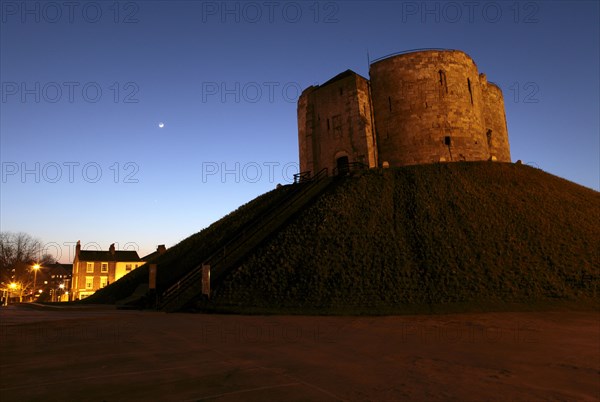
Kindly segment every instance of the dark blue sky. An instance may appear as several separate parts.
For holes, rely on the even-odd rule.
[[[368,56],[372,59],[403,50],[422,48],[449,48],[467,51],[490,81],[496,82],[504,92],[512,157],[572,181],[599,190],[599,134],[599,6],[597,1],[542,1],[424,2],[382,1],[302,2],[123,1],[59,2],[1,0],[0,118],[2,182],[0,219],[2,231],[23,231],[40,238],[63,263],[72,259],[71,243],[80,240],[91,249],[95,243],[105,250],[115,241],[120,249],[129,243],[145,255],[161,243],[172,246],[253,198],[289,180],[298,167],[296,101],[300,91],[309,85],[321,83],[349,68],[368,78]]]

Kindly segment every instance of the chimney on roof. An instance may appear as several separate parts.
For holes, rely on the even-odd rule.
[[[115,243],[111,244],[109,248],[109,252],[113,255],[115,255],[115,244],[113,244]]]
[[[160,254],[162,254],[166,252],[166,248],[164,244],[163,245],[159,245],[157,248],[157,252]]]
[[[80,241],[79,239],[76,244],[76,256],[79,256],[81,250],[81,246]]]

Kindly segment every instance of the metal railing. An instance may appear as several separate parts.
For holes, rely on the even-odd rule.
[[[196,267],[170,287],[162,294],[159,306],[160,309],[167,303],[173,301],[179,295],[190,286],[188,285],[196,281],[198,284],[202,274],[202,265],[200,265],[199,269]]]
[[[304,182],[309,181],[312,179],[311,174],[313,172],[309,171],[304,171],[306,172],[302,172],[295,174],[294,175],[294,184],[296,184]]]
[[[245,246],[247,241],[251,239],[254,235],[263,230],[271,223],[279,218],[287,216],[289,211],[293,209],[296,204],[303,201],[303,197],[307,194],[323,179],[328,178],[328,169],[324,168],[307,183],[303,185],[300,191],[296,193],[291,197],[280,203],[280,207],[271,212],[266,216],[259,220],[258,224],[251,227],[248,231],[241,233],[225,245],[220,252],[215,252],[212,256],[208,258],[204,264],[211,265],[211,269],[223,262],[226,258]],[[218,273],[212,276],[215,280],[218,279]]]
[[[423,51],[457,51],[457,49],[439,48],[416,48],[418,49],[413,49],[396,52],[377,58],[373,60],[370,60],[370,64],[373,64],[380,61],[394,56],[411,53]]]
[[[197,291],[191,292],[193,297],[201,292],[200,286],[202,275],[202,268],[205,264],[211,267],[211,282],[216,281],[228,272],[227,267],[238,261],[244,254],[244,248],[251,244],[255,245],[263,239],[258,236],[262,231],[263,237],[269,235],[263,232],[269,227],[271,233],[277,226],[282,224],[292,214],[298,210],[314,196],[310,192],[324,179],[328,178],[328,169],[324,168],[307,182],[296,186],[297,188],[282,200],[275,209],[261,214],[246,225],[245,229],[240,232],[224,245],[220,247],[201,264],[193,269],[167,289],[162,295],[159,305],[159,309],[165,309],[168,305],[180,302],[187,303],[186,296],[187,291],[197,285]]]

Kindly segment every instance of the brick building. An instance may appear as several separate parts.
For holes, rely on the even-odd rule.
[[[75,257],[73,263],[73,270],[71,286],[71,300],[75,300],[82,299],[91,295],[97,290],[106,286],[122,277],[133,270],[144,264],[144,262],[138,255],[136,251],[126,250],[116,250],[114,244],[111,245],[108,251],[86,250],[81,250],[80,242],[77,241]]]
[[[44,291],[48,293],[48,300],[53,301],[68,301],[70,289],[71,288],[73,265],[69,264],[53,263],[55,264],[49,264],[42,267],[42,273],[44,270]]]

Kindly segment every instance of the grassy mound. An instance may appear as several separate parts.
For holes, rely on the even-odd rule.
[[[139,284],[148,282],[150,262],[158,265],[157,281],[157,287],[159,294],[201,263],[214,252],[221,247],[245,225],[268,210],[274,208],[291,190],[291,186],[283,186],[277,189],[264,194],[239,208],[203,230],[187,238],[168,250],[163,254],[158,256],[107,287],[99,290],[89,297],[81,301],[81,303],[105,303],[112,304],[131,295]]]
[[[558,300],[575,304],[596,303],[598,299],[600,226],[600,193],[530,167],[518,164],[476,162],[425,165],[367,172],[359,177],[345,178],[251,255],[215,292],[209,304],[202,304],[201,308],[225,311],[287,312],[384,313],[419,311],[436,306],[456,306],[460,310],[512,304],[549,305]]]

